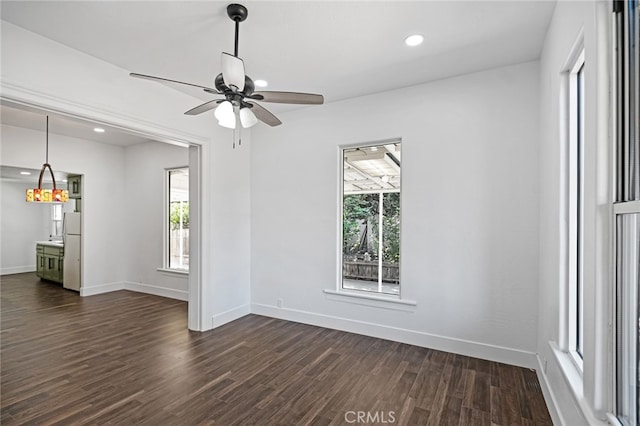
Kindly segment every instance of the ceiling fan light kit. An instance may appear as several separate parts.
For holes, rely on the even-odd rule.
[[[258,120],[251,110],[250,108],[241,108],[239,114],[241,123],[244,128],[248,128],[251,127],[256,124]]]
[[[248,128],[261,121],[270,126],[276,126],[281,124],[281,120],[255,101],[278,103],[308,105],[316,105],[323,104],[324,100],[323,95],[307,93],[274,91],[255,91],[255,85],[252,79],[246,75],[244,62],[238,55],[239,31],[239,24],[247,19],[248,13],[247,8],[239,4],[228,4],[227,9],[227,15],[235,24],[234,55],[222,51],[221,60],[221,73],[214,78],[214,88],[160,77],[135,73],[129,73],[133,77],[165,83],[174,83],[202,89],[205,93],[224,96],[223,98],[208,101],[185,112],[186,115],[197,115],[215,109],[214,114],[220,126],[232,129],[238,128],[238,122],[244,128]]]

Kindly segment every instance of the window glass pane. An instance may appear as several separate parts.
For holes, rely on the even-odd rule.
[[[378,233],[377,194],[345,194],[343,201],[343,285],[346,288],[377,291],[378,279]]]
[[[348,149],[343,150],[342,243],[342,288],[347,289],[399,295],[400,229],[400,164],[401,154],[399,142]]]
[[[614,2],[616,39],[616,93],[615,120],[617,140],[616,147],[616,199],[618,203],[615,207],[626,212],[617,215],[616,224],[616,334],[615,357],[616,365],[615,402],[616,414],[622,425],[628,426],[640,424],[640,268],[640,207],[632,200],[640,200],[640,72],[640,3],[636,0]]]
[[[62,210],[63,204],[51,204],[51,228],[50,237],[62,237]]]
[[[576,180],[577,184],[577,257],[576,285],[577,287],[576,308],[577,315],[576,322],[576,352],[583,358],[583,337],[584,333],[583,306],[583,276],[582,272],[583,268],[583,215],[584,211],[583,204],[584,193],[583,186],[584,177],[583,164],[584,140],[584,75],[584,62],[576,74],[576,116],[577,154],[577,171],[578,175]]]
[[[189,189],[188,185],[189,179],[188,168],[170,170],[168,179],[169,183],[168,240],[168,267],[174,269],[189,269]]]
[[[618,261],[617,270],[617,298],[618,310],[617,327],[618,331],[617,342],[617,410],[620,420],[627,425],[637,425],[640,418],[639,408],[640,386],[639,346],[640,342],[640,267],[640,213],[619,215],[617,222],[617,257]]]
[[[629,96],[628,105],[628,115],[629,119],[628,128],[628,162],[629,200],[640,200],[640,119],[638,118],[640,114],[640,2],[637,0],[631,0],[627,2],[628,12],[628,50],[627,54],[628,60],[626,70],[629,81],[629,85],[628,92]]]

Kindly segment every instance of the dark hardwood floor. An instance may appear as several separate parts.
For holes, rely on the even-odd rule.
[[[33,273],[1,276],[1,375],[0,404],[2,425],[31,424],[195,425],[200,424],[233,425],[371,424],[524,425],[550,425],[551,421],[534,371],[497,363],[359,335],[253,315],[245,317],[210,332],[191,332],[186,329],[187,306],[184,302],[126,291],[82,298],[56,284],[39,281]]]

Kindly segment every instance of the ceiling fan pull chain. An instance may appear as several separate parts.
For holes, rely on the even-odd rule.
[[[236,141],[239,139],[238,136],[239,129],[237,127],[233,129],[233,149],[237,148],[236,147]]]

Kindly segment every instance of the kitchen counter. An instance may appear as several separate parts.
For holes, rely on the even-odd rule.
[[[64,247],[64,243],[61,241],[36,241],[36,244],[39,245],[49,246],[61,248],[62,247]]]

